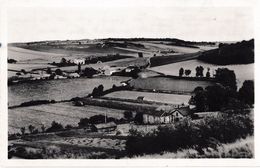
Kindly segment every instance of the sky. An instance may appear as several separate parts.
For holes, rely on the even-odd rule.
[[[111,6],[107,7],[103,6],[97,7],[88,7],[27,7],[13,8],[9,9],[7,14],[8,38],[8,42],[25,42],[47,40],[87,39],[106,38],[112,37],[117,38],[143,37],[158,38],[176,38],[193,41],[232,41],[247,40],[254,37],[254,14],[252,8],[242,7],[164,7],[115,7]]]

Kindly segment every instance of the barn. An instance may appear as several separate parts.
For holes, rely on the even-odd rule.
[[[107,123],[96,124],[93,126],[93,130],[99,132],[110,132],[116,130],[117,126],[114,122],[109,122]]]

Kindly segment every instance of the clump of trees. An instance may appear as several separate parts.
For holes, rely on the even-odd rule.
[[[201,66],[197,66],[195,70],[196,70],[196,77],[203,77],[204,75],[203,74],[204,68]]]
[[[18,61],[14,59],[8,59],[8,63],[12,63],[11,64],[13,63],[14,64]]]
[[[236,80],[236,76],[233,70],[229,70],[228,68],[218,68],[216,71],[215,75],[215,79],[224,86],[227,87],[229,87],[234,90],[237,90]]]
[[[91,95],[94,97],[98,97],[103,95],[104,87],[102,84],[100,85],[99,86],[94,88]]]
[[[184,69],[181,67],[179,70],[179,76],[182,77],[184,73]]]
[[[51,125],[51,127],[50,127],[45,131],[48,132],[55,132],[64,130],[64,129],[63,125],[55,121],[53,121]]]
[[[59,63],[54,62],[49,64],[60,67],[69,66],[75,66],[76,64],[75,63],[70,61],[71,60],[67,60],[64,58],[63,57]]]
[[[86,67],[83,72],[83,76],[90,77],[88,78],[94,77],[92,76],[99,73],[99,72],[93,68],[91,67]]]
[[[246,82],[245,80],[242,86],[239,90],[238,92],[238,96],[239,100],[243,101],[242,102],[251,106],[254,104],[254,81],[250,80],[246,80]]]
[[[191,70],[187,69],[186,68],[184,72],[186,76],[189,76],[191,74]]]
[[[215,149],[217,148],[217,144],[224,143],[230,143],[240,138],[244,138],[249,135],[253,135],[253,122],[250,118],[250,114],[243,115],[241,114],[237,115],[233,115],[223,114],[216,117],[209,117],[204,119],[199,122],[187,119],[182,122],[178,122],[173,125],[161,126],[156,130],[152,132],[147,133],[141,132],[134,130],[130,130],[130,134],[126,142],[126,149],[127,153],[130,157],[136,155],[159,153],[166,151],[171,152],[175,152],[184,149],[191,148],[203,153],[203,148],[208,147]]]
[[[227,86],[226,87],[221,85],[209,86],[204,89],[200,87],[195,88],[194,93],[194,94],[190,100],[190,104],[194,104],[196,107],[196,111],[214,111],[231,109],[236,110],[242,110],[249,107],[253,107],[254,103],[254,82],[252,81],[245,81],[242,87],[237,91]]]
[[[198,58],[198,59],[206,62],[215,64],[220,65],[240,64],[246,64],[253,63],[254,61],[254,40],[252,39],[253,40],[239,42],[234,44],[220,44],[218,48],[218,49],[207,51],[202,53]]]

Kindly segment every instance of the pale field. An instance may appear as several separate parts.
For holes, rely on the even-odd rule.
[[[196,48],[186,47],[180,46],[168,45],[157,43],[142,42],[141,44],[144,44],[147,48],[151,48],[149,49],[154,51],[161,50],[167,50],[169,49],[174,51],[178,53],[184,54],[189,53],[194,53],[200,51],[200,48]]]
[[[154,90],[152,89],[166,91],[185,92],[192,92],[196,87],[200,86],[204,88],[211,85],[214,85],[214,83],[207,81],[200,81],[185,79],[176,79],[168,77],[159,76],[157,77],[144,78],[140,78],[133,80],[129,81],[131,87],[132,86],[137,89],[145,89]]]
[[[201,61],[195,60],[188,60],[190,61],[186,61],[159,66],[151,68],[150,69],[155,71],[158,72],[163,73],[167,75],[171,75],[178,76],[179,74],[179,70],[182,66],[185,69],[190,69],[191,71],[191,75],[189,75],[195,77],[196,72],[195,68],[200,65],[204,67],[204,75],[206,74],[208,66],[210,69],[211,76],[214,73],[217,68],[227,68],[234,71],[236,75],[237,80],[237,84],[239,88],[241,87],[245,79],[246,80],[254,80],[254,64],[250,64],[232,65],[222,66],[205,63]]]
[[[22,63],[23,64],[19,63],[15,63],[17,64],[8,64],[8,70],[22,71],[21,70],[23,69],[28,72],[34,69],[46,69],[47,67],[54,68],[55,66],[47,64],[47,63]]]
[[[95,115],[103,115],[107,114],[107,117],[111,117],[119,119],[123,118],[124,110],[120,110],[96,106],[74,106],[70,101],[65,103],[57,103],[53,104],[41,105],[8,109],[8,123],[9,127],[8,129],[9,133],[20,132],[20,127],[25,127],[28,133],[28,125],[32,125],[41,130],[41,126],[43,125],[47,128],[51,126],[52,120],[62,124],[64,127],[67,125],[77,126],[81,118],[88,118]]]
[[[119,86],[121,81],[125,81],[131,78],[127,77],[111,76],[113,77],[105,77],[87,78],[65,79],[56,80],[38,81],[34,81],[34,83],[22,83],[8,86],[8,105],[10,106],[19,105],[24,102],[27,102],[33,100],[51,100],[53,99],[57,101],[62,100],[68,100],[74,97],[82,97],[86,96],[90,93],[92,93],[93,89],[101,84],[104,86],[104,90],[112,88],[113,84]]]
[[[60,61],[62,57],[65,57],[69,55],[61,54],[51,53],[47,52],[43,52],[31,50],[15,47],[8,47],[8,58],[10,59],[14,59],[18,61],[19,62],[52,62],[58,60]]]
[[[106,97],[125,98],[126,99],[137,99],[137,97],[142,96],[144,96],[144,100],[160,102],[164,103],[175,104],[180,104],[185,103],[183,104],[188,104],[188,102],[191,97],[190,95],[183,95],[173,94],[155,93],[144,92],[132,91],[116,91],[118,92],[113,92],[109,94],[105,95],[105,97]]]

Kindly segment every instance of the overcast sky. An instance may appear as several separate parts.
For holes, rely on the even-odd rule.
[[[220,7],[215,8],[181,7],[104,7],[60,8],[38,8],[18,8],[8,10],[8,42],[23,42],[45,40],[85,39],[116,37],[146,37],[165,38],[165,37],[196,41],[229,41],[246,40],[254,37],[253,10],[249,8],[233,7],[234,8]]]

